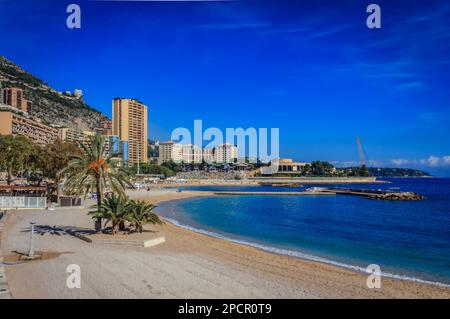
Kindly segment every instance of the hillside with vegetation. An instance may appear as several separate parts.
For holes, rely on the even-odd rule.
[[[359,167],[350,167],[346,168],[341,168],[337,169],[340,173],[346,176],[369,176],[381,178],[419,177],[433,177],[428,173],[418,169],[402,168],[396,168],[374,167],[363,168]]]
[[[12,87],[17,87],[23,89],[25,98],[33,103],[31,115],[41,119],[44,123],[54,125],[52,126],[70,127],[85,130],[93,130],[100,121],[107,118],[106,116],[85,103],[83,99],[70,94],[56,91],[43,81],[15,64],[4,57],[0,56],[0,81],[3,88]]]
[[[351,167],[339,168],[326,161],[313,161],[313,162],[304,166],[301,171],[297,173],[289,172],[281,172],[277,174],[277,176],[294,177],[378,177],[382,178],[399,177],[433,177],[428,173],[417,169],[401,168],[389,168],[367,167]]]
[[[369,172],[372,176],[379,177],[433,177],[430,174],[421,170],[405,168],[368,168]]]

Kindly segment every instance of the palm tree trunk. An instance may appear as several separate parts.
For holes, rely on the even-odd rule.
[[[60,191],[60,178],[56,177],[58,178],[55,178],[56,186],[56,190],[57,202],[59,205]]]
[[[12,170],[11,166],[8,166],[7,171],[7,185],[11,185],[12,181]]]
[[[100,177],[97,177],[96,182],[97,208],[97,212],[98,210],[99,212],[102,201],[102,193],[100,185]],[[95,230],[99,232],[100,231],[102,231],[102,218],[97,218],[95,222]]]
[[[118,234],[119,230],[119,223],[115,222],[112,225],[112,235],[114,235]]]

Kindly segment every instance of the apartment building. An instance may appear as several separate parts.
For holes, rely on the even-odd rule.
[[[166,142],[163,142],[159,143],[159,154],[158,163],[160,164],[171,161],[175,162],[179,162],[183,161],[183,148],[182,144],[177,143],[170,141]]]
[[[213,163],[215,161],[214,156],[214,149],[212,148],[204,148],[202,152],[202,159],[207,163]]]
[[[238,155],[238,151],[237,147],[231,144],[227,143],[214,147],[214,161],[217,163],[232,163],[236,162]]]
[[[199,147],[195,145],[189,144],[187,144],[182,146],[182,161],[185,163],[201,163],[202,161],[202,149]]]
[[[1,95],[2,99],[0,103],[14,107],[22,111],[23,112],[27,112],[27,113],[31,112],[32,104],[31,102],[24,98],[23,90],[19,88],[3,88],[5,89],[1,89],[2,93]]]
[[[100,135],[109,136],[113,135],[112,132],[112,120],[107,119],[100,122],[98,126],[95,128],[95,132]]]
[[[237,147],[230,144],[225,144],[212,148],[202,149],[196,145],[188,144],[183,145],[172,141],[164,142],[159,144],[159,155],[158,162],[159,164],[170,161],[178,163],[201,163],[203,160],[207,163],[234,163],[237,159]]]
[[[22,135],[27,137],[30,139],[36,144],[40,146],[43,146],[47,144],[52,143],[59,138],[59,134],[57,129],[48,126],[35,119],[23,116],[11,111],[0,110],[0,134],[5,135]]]
[[[91,131],[84,131],[78,130],[71,128],[60,128],[58,129],[59,137],[62,141],[63,140],[74,143],[80,143],[87,147],[90,143],[91,138],[95,135],[95,132]]]
[[[112,111],[113,115],[112,124],[112,135],[117,136],[120,141],[128,142],[128,164],[146,163],[147,161],[148,133],[147,120],[147,106],[135,99],[129,99],[117,98],[113,100]]]
[[[165,162],[172,161],[176,163],[202,163],[202,149],[196,145],[188,144],[184,144],[184,145],[170,141],[159,143],[159,154],[158,163],[161,164]]]
[[[123,161],[128,162],[128,141],[122,141],[117,137],[119,136],[107,136],[106,138],[106,142],[105,151],[115,158],[120,159]]]

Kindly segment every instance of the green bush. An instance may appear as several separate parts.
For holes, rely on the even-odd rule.
[[[170,177],[175,175],[174,171],[166,167],[156,164],[147,163],[143,163],[142,165],[141,163],[139,169],[141,174],[162,175],[166,177]],[[137,167],[136,165],[132,167],[132,171],[135,175],[137,172]]]

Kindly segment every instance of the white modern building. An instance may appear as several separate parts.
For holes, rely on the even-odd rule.
[[[75,89],[73,93],[73,95],[77,98],[81,99],[83,96],[83,91],[79,89]]]
[[[265,175],[286,174],[296,174],[301,173],[303,169],[306,165],[310,165],[310,163],[302,162],[295,162],[291,159],[275,159],[271,161],[270,166],[264,166],[260,168],[261,175]]]

